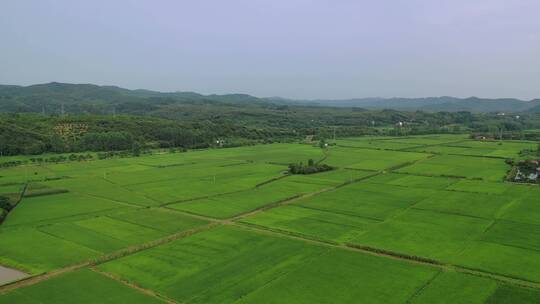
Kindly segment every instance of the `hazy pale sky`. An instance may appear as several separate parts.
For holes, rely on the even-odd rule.
[[[52,81],[117,85],[128,88],[144,88],[165,91],[194,91],[204,93],[247,93],[259,96],[280,96],[296,98],[340,98],[377,96],[388,97],[459,96],[540,98],[540,0],[345,0],[147,0],[97,0],[87,1],[65,0],[1,0],[0,5],[0,83],[25,85]]]

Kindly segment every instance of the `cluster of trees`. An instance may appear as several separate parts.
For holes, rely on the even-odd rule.
[[[73,153],[67,156],[65,155],[55,155],[48,157],[33,157],[28,159],[33,163],[44,163],[42,162],[56,163],[68,161],[80,161],[91,160],[94,158],[92,154],[88,153],[84,154],[73,154]]]
[[[289,140],[300,136],[292,130],[288,130],[269,128],[255,128],[224,121],[220,122],[203,121],[199,122],[182,122],[150,117],[124,116],[113,117],[98,115],[84,115],[63,117],[59,116],[46,116],[34,114],[16,114],[10,115],[0,114],[0,155],[35,155],[49,152],[62,153],[68,153],[88,151],[104,152],[115,151],[129,151],[137,156],[143,150],[153,148],[167,148],[198,149],[216,146],[227,147],[258,143],[264,143]],[[62,133],[58,132],[58,126],[72,125],[85,125],[84,131],[70,133],[68,128]]]
[[[82,154],[76,154],[72,153],[72,154],[66,156],[61,154],[57,155],[53,155],[48,157],[32,157],[28,159],[24,160],[16,160],[10,161],[0,162],[0,168],[15,167],[15,166],[24,165],[30,163],[34,163],[38,164],[45,163],[57,163],[69,161],[82,161],[91,160],[95,157],[90,153]]]
[[[27,161],[19,160],[12,160],[14,161],[10,161],[0,162],[0,168],[5,168],[18,166],[23,164],[27,163]]]
[[[4,222],[3,221],[7,215],[7,214],[13,207],[9,198],[4,196],[0,196],[0,223]]]
[[[329,171],[334,169],[335,168],[326,164],[321,164],[315,163],[313,159],[309,159],[306,165],[302,162],[298,163],[293,163],[289,164],[289,173],[292,174],[311,174],[321,172]]]

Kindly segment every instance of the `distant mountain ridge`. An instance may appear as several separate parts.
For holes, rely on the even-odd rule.
[[[412,111],[441,112],[441,111],[454,112],[464,111],[477,113],[494,112],[524,112],[535,109],[540,111],[540,99],[536,99],[528,101],[510,98],[493,99],[477,98],[479,97],[460,98],[445,96],[441,97],[411,98],[363,98],[335,100],[288,100],[278,99],[282,102],[286,101],[306,105],[345,107],[357,107],[367,109],[390,109],[408,111]]]
[[[540,99],[528,101],[510,98],[488,99],[475,97],[463,98],[458,98],[446,96],[440,97],[412,98],[362,98],[334,100],[323,99],[309,100],[299,100],[277,97],[261,98],[245,94],[204,95],[192,92],[161,92],[143,89],[131,90],[115,86],[100,86],[92,84],[74,84],[53,82],[49,83],[26,86],[6,85],[0,85],[0,112],[39,112],[44,111],[50,113],[58,112],[61,107],[65,107],[74,112],[83,112],[98,113],[118,107],[119,110],[126,109],[135,113],[152,111],[169,104],[179,104],[247,106],[261,107],[276,106],[306,106],[375,109],[389,109],[405,111],[444,112],[455,112],[464,111],[476,113],[499,112],[540,112]]]

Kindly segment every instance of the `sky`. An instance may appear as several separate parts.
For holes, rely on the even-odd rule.
[[[88,83],[165,91],[193,91],[206,94],[245,93],[263,97],[278,96],[301,99],[338,99],[358,97],[416,97],[441,96],[501,98],[510,97],[525,99],[540,98],[540,0],[214,0],[91,0],[1,0],[0,5],[0,83],[23,85],[51,82]]]

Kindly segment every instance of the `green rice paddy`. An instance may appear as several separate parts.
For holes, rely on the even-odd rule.
[[[29,273],[26,279],[0,286],[0,303],[372,303],[540,303],[540,187],[503,182],[509,168],[504,159],[519,157],[519,152],[537,143],[512,141],[496,142],[470,140],[466,135],[427,135],[408,137],[373,137],[340,139],[325,150],[310,144],[278,144],[172,153],[158,153],[138,157],[13,167],[0,170],[0,194],[21,197],[21,201],[0,227],[0,265]],[[309,159],[336,167],[333,171],[308,175],[286,175],[288,164]]]

